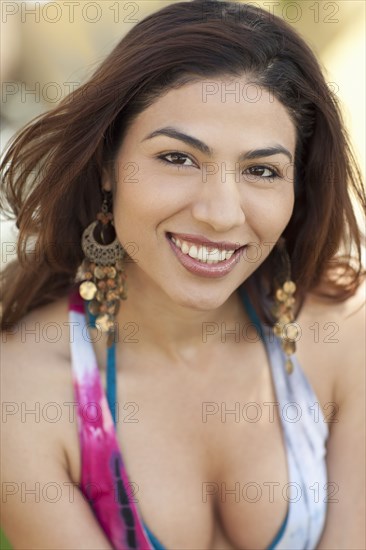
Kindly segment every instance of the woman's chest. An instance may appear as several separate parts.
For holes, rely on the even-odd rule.
[[[215,548],[266,548],[279,529],[288,509],[287,488],[291,482],[282,425],[285,412],[272,383],[271,369],[263,346],[231,346],[203,365],[172,368],[154,361],[142,368],[132,363],[118,364],[117,435],[134,496],[144,521],[162,543],[168,548],[188,547]],[[321,406],[332,401],[332,381],[323,376],[316,376],[316,361],[308,352],[308,342],[303,341],[303,345],[298,346],[298,359],[302,365],[311,365],[305,371]],[[80,470],[80,450],[74,446],[70,455],[71,474],[76,483]]]

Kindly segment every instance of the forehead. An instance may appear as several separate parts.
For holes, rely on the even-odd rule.
[[[136,118],[131,130],[138,134],[165,125],[174,125],[183,130],[194,132],[197,137],[206,137],[206,144],[216,138],[222,140],[224,131],[226,139],[233,144],[240,138],[241,144],[246,140],[263,144],[263,140],[267,140],[285,143],[289,147],[295,147],[296,133],[294,124],[285,106],[275,97],[273,93],[246,78],[235,77],[202,80],[186,84],[177,89],[171,89],[159,98]]]

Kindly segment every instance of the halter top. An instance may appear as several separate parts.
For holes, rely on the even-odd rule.
[[[81,455],[81,473],[80,488],[114,549],[119,550],[167,550],[145,523],[131,492],[131,486],[117,438],[115,426],[116,380],[115,346],[108,348],[107,365],[107,392],[105,392],[91,339],[88,330],[88,326],[95,326],[95,317],[89,313],[86,301],[81,298],[77,288],[73,288],[69,295],[69,320],[73,329],[71,344],[72,377],[77,408],[77,418]],[[264,345],[271,369],[276,401],[279,405],[281,423],[286,447],[287,467],[289,478],[285,498],[289,502],[286,516],[281,527],[266,550],[310,550],[315,549],[324,528],[327,509],[327,494],[326,443],[329,433],[321,406],[295,355],[291,357],[295,368],[290,376],[285,369],[286,358],[279,341],[269,326],[260,321],[245,291],[240,287],[239,292],[248,315],[255,326]]]

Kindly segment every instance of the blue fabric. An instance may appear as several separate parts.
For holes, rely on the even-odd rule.
[[[263,328],[258,316],[251,302],[247,293],[243,287],[239,287],[239,294],[242,300],[245,307],[245,309],[251,321],[255,326],[262,340],[264,339],[263,334]]]
[[[144,521],[144,527],[147,533],[151,543],[152,543],[155,550],[166,550],[165,548],[150,530]]]
[[[115,343],[113,342],[112,346],[108,348],[107,355],[107,399],[109,407],[110,408],[114,424],[116,425],[116,371],[115,348]]]
[[[267,550],[274,550],[281,539],[286,528],[287,523],[289,515],[289,506],[287,512],[287,513],[285,518],[277,534],[272,541]]]
[[[114,340],[112,346],[107,349],[107,387],[106,391],[108,404],[110,409],[114,424],[116,425],[116,371],[115,348],[115,344]],[[86,303],[85,309],[89,323],[91,327],[96,328],[96,316],[90,312],[88,307],[91,300],[87,300]]]

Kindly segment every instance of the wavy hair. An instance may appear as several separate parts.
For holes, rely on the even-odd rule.
[[[299,298],[298,314],[307,293],[312,292],[340,301],[354,294],[365,275],[361,259],[361,248],[366,238],[358,226],[351,197],[366,211],[365,189],[344,126],[337,99],[327,85],[316,57],[303,39],[285,21],[253,5],[213,0],[195,0],[171,4],[143,19],[128,32],[96,70],[89,80],[60,102],[56,108],[35,118],[13,137],[1,163],[1,186],[0,205],[8,217],[15,218],[19,233],[16,258],[2,272],[2,330],[11,327],[29,311],[65,295],[75,284],[76,273],[82,261],[81,236],[84,228],[94,220],[101,204],[101,182],[103,170],[112,163],[125,134],[136,116],[167,91],[194,81],[222,76],[249,76],[250,82],[270,91],[286,108],[296,126],[297,138],[295,161],[295,201],[292,216],[283,233]],[[273,319],[265,303],[265,297],[272,292],[271,283],[276,265],[276,247],[244,284],[251,288],[251,295],[261,317],[271,323]]]

